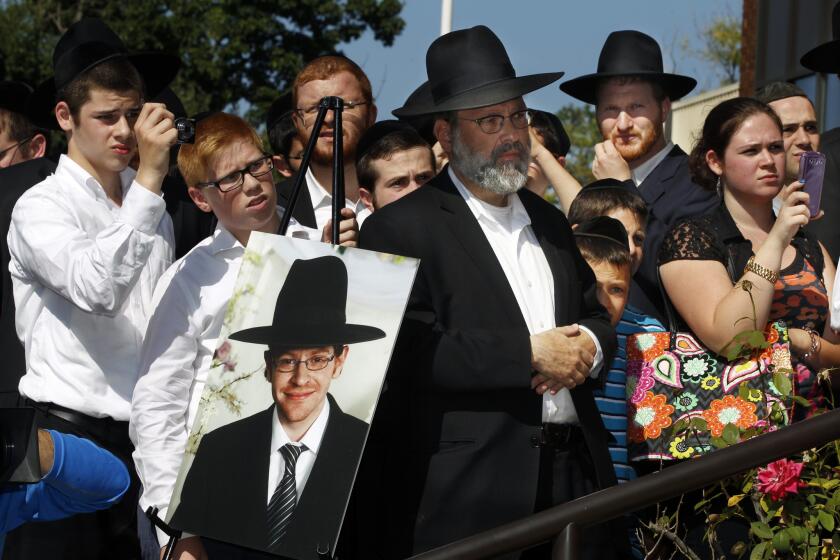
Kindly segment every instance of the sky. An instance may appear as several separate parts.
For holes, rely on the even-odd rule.
[[[452,30],[462,29],[481,24],[486,25],[498,35],[505,46],[518,75],[547,72],[564,71],[566,75],[559,81],[525,97],[528,107],[555,111],[565,104],[579,103],[559,90],[562,81],[596,71],[598,57],[604,41],[611,31],[625,29],[639,30],[654,37],[663,49],[665,69],[694,77],[700,83],[693,93],[716,87],[720,80],[710,65],[682,53],[676,46],[684,38],[699,47],[698,30],[716,16],[741,13],[743,3],[738,0],[453,0]],[[425,56],[428,45],[440,34],[441,0],[406,0],[402,15],[407,25],[391,47],[385,47],[368,32],[361,38],[341,47],[345,54],[362,66],[370,79],[379,111],[379,120],[391,118],[390,111],[401,106],[408,95],[426,79]]]

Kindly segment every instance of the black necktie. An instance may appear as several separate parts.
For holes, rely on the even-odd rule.
[[[283,476],[279,484],[276,488],[267,507],[267,518],[269,541],[269,549],[275,548],[280,542],[284,536],[292,517],[297,501],[295,469],[296,463],[301,453],[307,449],[305,445],[298,445],[286,444],[279,450],[285,461],[285,468]]]

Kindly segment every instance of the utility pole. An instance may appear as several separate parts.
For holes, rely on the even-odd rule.
[[[452,24],[452,12],[453,0],[442,0],[441,11],[441,29],[440,34],[443,35],[451,32]]]

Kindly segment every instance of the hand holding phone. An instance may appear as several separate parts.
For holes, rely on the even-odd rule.
[[[800,158],[799,175],[800,182],[804,182],[803,191],[809,195],[809,199],[808,206],[811,218],[815,218],[819,214],[821,194],[823,186],[826,158],[824,154],[817,152],[809,151],[801,154]]]

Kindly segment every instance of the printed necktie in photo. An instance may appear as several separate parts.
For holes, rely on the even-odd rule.
[[[275,490],[267,507],[267,520],[269,540],[269,549],[275,548],[280,542],[284,536],[291,520],[297,501],[297,496],[295,470],[296,463],[301,453],[307,449],[305,445],[298,445],[286,444],[279,450],[285,461],[284,475]]]

